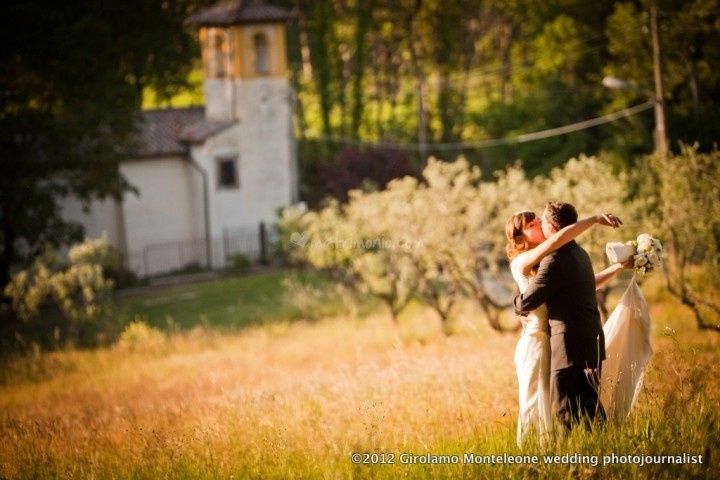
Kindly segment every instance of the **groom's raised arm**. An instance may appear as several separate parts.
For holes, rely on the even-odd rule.
[[[517,295],[514,299],[514,306],[516,314],[523,316],[527,316],[529,312],[537,308],[544,303],[557,291],[561,283],[561,274],[558,261],[555,254],[546,257],[540,262],[537,274],[524,293]]]

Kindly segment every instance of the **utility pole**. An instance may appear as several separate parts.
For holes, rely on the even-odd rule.
[[[659,35],[657,21],[657,8],[654,1],[650,8],[650,15],[653,53],[653,64],[655,91],[654,107],[655,117],[655,148],[657,152],[664,156],[668,153],[667,137],[665,119],[665,110],[661,69],[661,60]]]

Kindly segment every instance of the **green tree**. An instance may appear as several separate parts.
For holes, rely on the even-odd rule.
[[[543,174],[582,153],[590,155],[614,151],[619,165],[652,149],[653,117],[651,111],[606,125],[538,141],[475,151],[449,147],[433,149],[432,143],[471,142],[488,138],[509,137],[578,122],[646,101],[644,89],[653,90],[652,57],[648,12],[651,0],[629,0],[617,2],[588,2],[584,0],[445,0],[319,0],[315,2],[275,0],[287,6],[293,5],[300,11],[295,59],[292,76],[299,92],[298,114],[301,136],[308,139],[319,134],[350,137],[353,147],[356,140],[419,143],[410,150],[422,169],[424,152],[449,160],[460,154],[487,170],[499,169],[520,159],[530,175]],[[672,143],[699,141],[703,149],[712,147],[720,121],[720,76],[714,66],[720,59],[718,0],[657,0],[659,16],[668,129]],[[301,165],[309,166],[345,146],[343,141],[321,139],[299,145]],[[636,81],[637,89],[620,92],[607,90],[600,82],[606,74]],[[321,187],[312,180],[318,169],[304,168],[309,201],[322,196]]]
[[[661,56],[661,63],[670,147],[677,147],[680,141],[690,144],[698,141],[702,149],[710,149],[717,140],[717,129],[720,124],[720,113],[717,107],[720,96],[720,75],[715,67],[720,60],[720,12],[717,0],[656,0]],[[652,52],[649,9],[653,2],[649,0],[616,2],[612,15],[607,20],[608,49],[611,56],[604,70],[606,74],[622,78],[632,83],[636,88],[614,93],[615,106],[625,106],[646,97],[648,91],[654,91]],[[648,116],[644,123],[629,123],[631,128],[647,132],[652,130],[652,117]],[[628,138],[628,123],[622,123],[622,130],[616,131],[620,139],[616,144],[626,143]],[[645,152],[649,149],[652,139],[645,135]]]
[[[581,156],[552,171],[549,176],[529,179],[518,165],[496,172],[494,179],[482,180],[480,168],[472,166],[462,157],[452,163],[430,158],[420,180],[409,176],[391,181],[382,191],[351,191],[348,203],[342,206],[335,200],[319,211],[286,210],[281,217],[280,228],[283,244],[292,258],[306,263],[315,268],[331,272],[335,278],[375,296],[387,304],[394,319],[413,296],[428,304],[438,315],[447,333],[452,309],[460,297],[469,298],[481,309],[491,327],[499,331],[513,330],[519,324],[505,325],[501,313],[509,307],[509,294],[514,284],[508,277],[505,230],[505,222],[518,208],[539,211],[546,199],[559,198],[574,202],[582,216],[608,210],[629,220],[632,205],[624,201],[626,174],[614,175],[607,163],[593,157]],[[596,228],[585,234],[582,240],[597,267],[605,262],[604,247],[608,240],[618,240],[617,233],[610,229]]]
[[[666,254],[663,271],[668,291],[682,303],[693,311],[699,329],[720,332],[720,298],[717,294],[720,283],[720,174],[720,151],[716,150],[708,153],[699,152],[697,146],[681,146],[680,152],[675,155],[664,156],[657,154],[642,158],[636,172],[642,186],[638,201],[644,203],[643,213],[648,226],[656,231],[664,243]]]
[[[0,182],[0,286],[8,283],[11,265],[27,262],[47,243],[57,245],[81,238],[81,226],[64,222],[59,215],[59,198],[72,193],[83,200],[111,195],[119,198],[130,187],[118,170],[118,162],[133,150],[133,139],[144,87],[151,86],[162,98],[183,87],[192,60],[197,54],[196,42],[183,23],[189,12],[203,2],[196,0],[146,0],[132,3],[114,2],[75,1],[65,4],[43,0],[10,0],[0,6],[0,41],[3,45],[0,61],[0,167],[3,173]]]
[[[519,66],[512,76],[512,102],[501,96],[493,99],[486,110],[475,115],[492,138],[511,136],[557,127],[596,116],[600,108],[599,96],[602,53],[605,41],[603,36],[584,23],[564,13],[544,21],[529,38],[519,39],[514,46],[513,57]],[[592,129],[532,142],[495,149],[490,156],[497,158],[496,165],[520,158],[530,174],[544,173],[582,152],[592,153],[599,151],[602,129]]]

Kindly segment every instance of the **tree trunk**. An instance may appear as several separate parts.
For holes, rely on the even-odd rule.
[[[339,22],[335,10],[331,2],[327,2],[331,4],[329,11],[329,18],[327,32],[328,51],[332,53],[329,59],[332,70],[331,76],[332,80],[331,91],[333,100],[332,101],[339,109],[339,118],[340,122],[339,127],[340,135],[346,136],[348,128],[348,113],[347,90],[346,86],[349,80],[348,65],[350,59],[343,55],[342,45],[336,33],[336,26]]]
[[[372,17],[372,11],[374,0],[367,0],[359,3],[358,7],[355,37],[355,54],[353,60],[352,99],[353,103],[352,107],[351,130],[350,134],[354,138],[358,137],[364,104],[363,91],[363,81],[365,68],[366,50],[366,37],[369,24]]]
[[[500,40],[500,51],[502,64],[500,78],[501,85],[500,86],[502,103],[505,104],[512,100],[511,81],[511,60],[510,56],[513,33],[512,24],[505,24],[502,29],[502,32]]]
[[[8,303],[9,299],[5,297],[4,291],[5,287],[10,281],[10,269],[13,263],[15,252],[15,245],[16,235],[12,223],[12,212],[4,205],[0,211],[0,215],[2,219],[3,249],[0,258],[0,300],[4,303]]]
[[[313,75],[320,100],[321,117],[324,136],[330,136],[332,132],[330,113],[332,108],[331,81],[332,74],[330,54],[327,43],[328,30],[332,28],[329,9],[332,8],[329,2],[321,1],[316,4],[312,15],[313,19],[307,23],[308,38]]]
[[[456,118],[453,112],[453,90],[449,76],[449,71],[445,68],[440,68],[440,74],[439,89],[438,96],[437,109],[441,124],[441,129],[440,142],[447,143],[454,141],[454,130]]]
[[[519,331],[522,326],[521,322],[518,321],[515,325],[508,327],[502,325],[499,320],[501,310],[497,308],[489,298],[485,296],[477,298],[478,303],[485,314],[491,328],[502,333],[515,332]]]
[[[399,321],[398,320],[398,313],[399,313],[395,308],[392,302],[387,302],[389,307],[390,315],[393,324],[398,325]]]
[[[655,131],[656,141],[655,146],[658,153],[662,155],[666,155],[668,151],[668,145],[665,119],[664,94],[661,67],[661,51],[657,17],[657,8],[654,3],[650,8],[651,24],[651,30],[653,53],[653,64],[655,91]]]
[[[292,40],[296,50],[290,54],[290,81],[293,89],[292,98],[294,110],[294,114],[297,124],[298,136],[300,140],[304,140],[307,127],[304,106],[301,99],[300,94],[302,84],[301,80],[303,75],[305,63],[304,53],[307,49],[307,35],[301,32],[301,25],[305,25],[305,20],[298,4],[298,0],[296,0],[295,7],[299,14],[299,21],[295,23],[290,31],[294,33]]]
[[[372,62],[372,66],[375,86],[375,90],[376,94],[374,99],[376,104],[375,117],[375,126],[376,136],[378,140],[383,140],[384,136],[383,118],[382,116],[386,99],[386,90],[387,92],[385,77],[378,62]]]
[[[697,325],[700,330],[708,330],[720,333],[720,320],[716,323],[710,323],[701,310],[701,306],[711,310],[716,317],[720,318],[720,306],[712,303],[703,301],[692,295],[685,284],[685,278],[683,274],[679,275],[679,285],[674,285],[671,281],[670,274],[665,272],[667,290],[684,305],[688,307],[692,310],[696,320]]]
[[[417,98],[417,140],[419,147],[420,162],[423,166],[427,160],[427,114],[424,102],[424,93],[425,81],[424,72],[420,64],[419,57],[416,49],[413,22],[417,11],[413,12],[406,17],[406,25],[407,29],[409,50],[413,72],[416,79],[417,90],[416,94]],[[419,1],[417,9],[419,9]]]
[[[691,91],[693,110],[693,117],[696,123],[699,121],[699,93],[696,70],[695,64],[694,60],[691,60],[689,66],[689,71],[690,79],[689,86]]]

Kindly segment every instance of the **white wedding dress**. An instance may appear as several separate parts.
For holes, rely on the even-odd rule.
[[[609,317],[603,327],[606,346],[606,358],[602,365],[600,400],[608,419],[616,423],[622,423],[628,416],[636,400],[641,388],[646,365],[652,353],[650,341],[650,321],[647,304],[633,276],[618,304]]]
[[[522,319],[523,325],[523,330],[515,350],[514,361],[518,380],[519,406],[519,414],[516,438],[518,446],[522,446],[523,439],[532,432],[538,434],[541,440],[551,432],[552,426],[552,416],[550,394],[550,346],[547,306],[543,305]],[[519,288],[520,293],[524,293],[530,282],[529,278],[524,275],[520,266],[523,262],[518,261],[529,252],[523,252],[516,256],[511,262],[510,266],[512,275]]]
[[[641,387],[646,365],[652,353],[650,342],[650,320],[646,302],[634,277],[603,327],[606,347],[606,359],[602,365],[600,401],[610,422],[622,423],[631,411]],[[514,360],[518,379],[519,395],[519,413],[517,431],[517,442],[520,447],[525,436],[534,431],[539,434],[541,440],[551,431],[553,426],[550,390],[550,349],[547,307],[543,305],[523,318],[523,330],[515,350]],[[522,294],[527,288],[531,280],[523,274],[518,260],[528,252],[523,252],[512,260],[510,266],[512,275]]]

